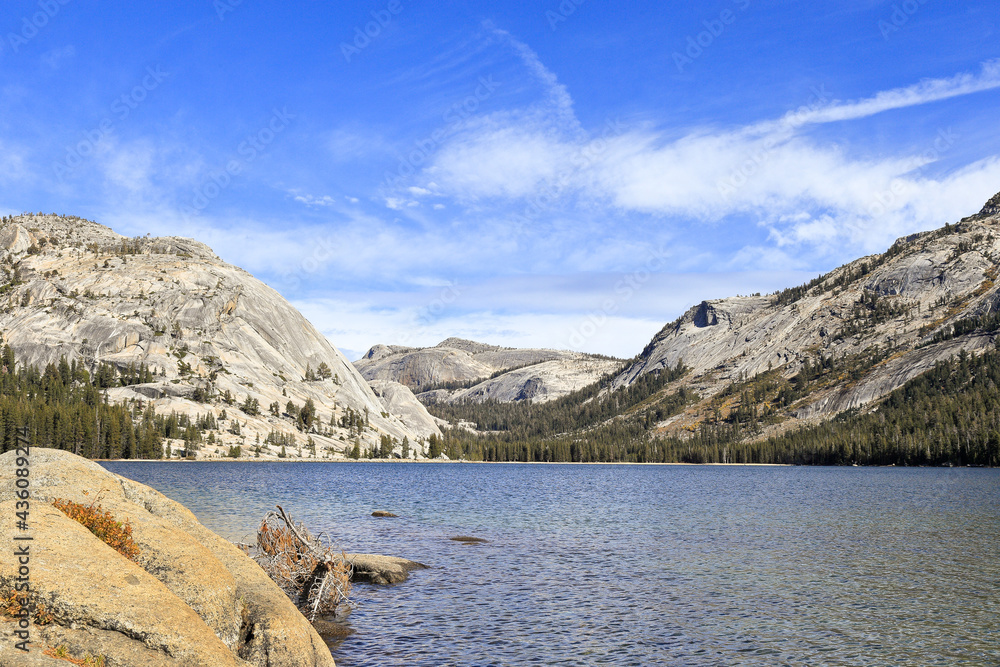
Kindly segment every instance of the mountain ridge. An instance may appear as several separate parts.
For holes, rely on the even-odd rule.
[[[436,402],[450,403],[468,400],[481,402],[489,400],[542,402],[552,400],[587,385],[621,366],[621,361],[573,351],[504,347],[452,337],[426,348],[380,345],[374,346],[354,365],[368,381],[395,381],[408,386],[423,403]]]
[[[882,357],[859,377],[844,378],[795,409],[788,417],[796,419],[827,415],[868,405],[959,350],[980,351],[992,345],[993,336],[968,336],[931,347],[917,347],[957,320],[995,311],[1000,307],[1000,293],[995,283],[1000,263],[1000,195],[993,197],[980,213],[936,230],[912,234],[897,240],[886,252],[863,257],[835,269],[805,285],[760,297],[730,297],[701,302],[656,334],[635,362],[621,373],[612,386],[623,387],[645,373],[676,365],[681,360],[691,368],[693,379],[708,399],[732,383],[777,368],[785,379],[796,376],[806,364],[817,363],[822,356],[857,359],[873,355]]]
[[[963,354],[990,364],[1000,336],[1000,193],[974,215],[937,229],[903,236],[884,252],[859,258],[801,285],[763,296],[740,296],[702,301],[659,331],[641,353],[612,377],[561,399],[557,411],[535,413],[563,431],[532,426],[530,409],[494,403],[427,406],[436,416],[477,429],[478,435],[452,428],[445,433],[449,455],[479,456],[493,460],[591,460],[788,461],[790,457],[768,448],[778,441],[799,448],[803,437],[816,444],[820,436],[807,429],[845,415],[875,413],[885,399],[944,367]],[[871,460],[897,460],[883,453]],[[975,460],[995,460],[988,451]],[[917,456],[899,460],[925,460]]]
[[[220,429],[218,453],[226,446],[261,447],[264,457],[279,452],[266,441],[273,431],[292,447],[291,458],[313,443],[321,457],[339,455],[356,439],[374,448],[384,436],[398,443],[406,438],[413,442],[440,431],[414,398],[407,410],[422,417],[409,425],[393,413],[343,355],[279,294],[244,270],[222,261],[206,244],[180,237],[124,237],[105,226],[73,216],[27,214],[4,218],[0,224],[0,266],[8,279],[0,293],[5,299],[0,310],[0,330],[22,363],[42,368],[63,358],[80,361],[93,373],[104,363],[122,371],[131,364],[144,364],[155,369],[154,382],[107,389],[111,400],[151,402],[159,410],[230,417],[228,430]],[[317,413],[295,424],[299,410],[311,400]]]

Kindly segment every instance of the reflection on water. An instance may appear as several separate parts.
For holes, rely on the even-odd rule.
[[[314,530],[326,530],[343,549],[403,556],[432,566],[394,587],[355,586],[356,609],[346,620],[353,632],[333,648],[338,665],[751,665],[1000,664],[1000,471],[979,469],[788,468],[695,466],[112,462],[106,468],[152,486],[189,507],[206,526],[235,541],[252,534],[262,515],[278,503]],[[370,518],[376,508],[392,511],[400,518]],[[455,536],[479,537],[484,543],[452,541]]]

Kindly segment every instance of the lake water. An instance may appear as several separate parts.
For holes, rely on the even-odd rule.
[[[340,667],[367,665],[1000,665],[1000,471],[983,469],[911,469],[683,466],[351,463],[185,463],[111,462],[106,468],[151,486],[188,506],[206,526],[233,540],[249,538],[262,515],[279,503],[314,532],[326,530],[344,550],[398,555],[431,565],[396,587],[355,586],[356,607],[346,620],[355,633],[332,648]],[[489,542],[469,546],[448,539],[460,535],[481,537]],[[368,516],[375,509],[391,510],[401,518],[380,520]]]

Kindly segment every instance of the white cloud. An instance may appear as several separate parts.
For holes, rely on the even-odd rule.
[[[73,57],[77,54],[73,45],[67,45],[67,46],[51,50],[44,53],[41,57],[42,63],[53,70],[58,69],[61,65],[63,61]]]
[[[702,300],[758,291],[765,293],[802,282],[814,276],[808,273],[779,270],[764,272],[740,272],[705,274],[650,274],[644,273],[498,278],[476,284],[425,280],[420,289],[404,292],[379,292],[370,290],[294,300],[294,304],[337,346],[350,351],[355,359],[376,343],[431,346],[452,335],[494,344],[516,347],[549,347],[630,357],[639,352],[662,326]]]
[[[296,194],[293,199],[308,206],[320,206],[327,207],[335,204],[335,199],[328,195],[318,197],[308,194]]]
[[[805,131],[811,125],[844,121],[1000,87],[1000,60],[987,62],[977,74],[966,73],[881,92],[860,101],[832,102],[820,93],[811,105],[774,120],[731,129],[691,131],[679,138],[649,127],[625,127],[612,122],[590,137],[580,137],[575,124],[557,120],[573,112],[567,92],[529,51],[523,56],[527,66],[548,86],[547,113],[538,108],[492,114],[479,119],[444,145],[423,174],[424,182],[434,180],[438,193],[474,203],[514,199],[547,212],[574,200],[613,212],[682,216],[712,223],[734,215],[750,215],[760,220],[781,245],[802,244],[824,248],[845,240],[873,250],[892,234],[938,225],[961,216],[996,191],[997,159],[984,159],[956,173],[933,178],[922,168],[946,155],[958,138],[946,126],[927,138],[923,150],[896,155],[873,155],[809,138]]]
[[[818,108],[794,110],[781,119],[780,124],[796,127],[808,124],[834,122],[861,118],[891,110],[914,106],[993,89],[1000,87],[1000,59],[983,62],[979,74],[963,73],[947,78],[925,80],[910,86],[880,92],[869,98],[846,103],[833,103]],[[771,130],[767,125],[760,125],[759,130]]]
[[[137,194],[150,190],[153,173],[158,170],[157,165],[162,157],[161,153],[151,141],[141,140],[120,144],[115,138],[107,138],[96,145],[95,161],[103,173],[107,184],[112,188],[132,194]]]
[[[419,206],[419,202],[415,200],[395,197],[387,197],[385,200],[385,206],[390,209],[397,211]]]
[[[452,193],[461,197],[526,197],[536,191],[541,183],[553,179],[570,156],[573,147],[542,131],[514,126],[488,128],[481,124],[463,140],[449,144],[435,158],[433,167],[428,170],[428,175],[446,184]]]

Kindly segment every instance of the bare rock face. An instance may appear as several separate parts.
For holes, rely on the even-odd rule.
[[[829,416],[846,409],[865,406],[963,349],[974,352],[993,346],[993,336],[974,333],[931,345],[933,336],[960,319],[1000,310],[1000,287],[995,283],[1000,273],[1000,195],[996,196],[977,215],[935,231],[914,234],[898,240],[886,253],[862,258],[832,271],[810,287],[793,294],[727,298],[702,302],[659,332],[636,361],[615,378],[614,387],[626,386],[645,374],[682,363],[692,370],[687,380],[706,401],[734,381],[777,368],[784,377],[794,376],[807,362],[816,363],[821,356],[847,360],[887,350],[892,352],[858,379],[846,378],[816,395],[808,396],[794,414],[798,418]]]
[[[1000,215],[1000,192],[998,194],[992,197],[984,206],[978,214],[977,217],[982,218],[994,217],[995,216]]]
[[[423,437],[428,437],[433,434],[442,435],[436,418],[430,416],[423,404],[417,399],[409,388],[397,382],[385,380],[373,380],[368,383],[381,401],[385,411],[397,417],[408,425],[411,430]]]
[[[31,245],[32,239],[27,230],[21,224],[12,224],[4,227],[0,232],[0,247],[1,247],[12,253],[22,253],[27,251]]]
[[[487,377],[494,371],[493,367],[477,359],[466,351],[439,345],[432,348],[403,348],[388,354],[383,353],[389,346],[377,346],[360,360],[355,362],[355,366],[367,380],[389,380],[403,384],[418,392],[423,388],[447,382],[462,382],[478,378]]]
[[[464,389],[449,392],[441,390],[419,395],[423,402],[458,402],[468,400],[479,402],[490,400],[505,402],[528,401],[538,403],[558,398],[595,382],[605,375],[615,372],[621,368],[621,361],[582,355],[578,358],[568,358],[546,361],[512,370]]]
[[[364,377],[372,381],[388,380],[406,385],[424,402],[481,401],[489,400],[542,402],[553,399],[592,383],[604,375],[615,371],[621,366],[619,361],[570,351],[506,348],[450,337],[433,348],[422,348],[376,345],[355,365]],[[452,385],[444,389],[440,385]]]
[[[352,364],[281,295],[246,272],[221,260],[206,245],[186,238],[126,238],[101,225],[77,218],[27,215],[14,217],[0,229],[0,265],[11,283],[0,303],[0,328],[21,362],[40,366],[57,362],[61,356],[84,363],[92,371],[103,361],[124,370],[130,364],[146,364],[155,370],[154,383],[109,391],[112,400],[149,399],[159,411],[219,415],[223,409],[241,421],[242,437],[232,437],[223,429],[221,445],[245,445],[276,431],[292,436],[303,445],[312,436],[321,455],[340,455],[348,432],[337,423],[348,409],[369,415],[370,428],[362,435],[366,442],[377,443],[381,435],[413,439],[424,431],[430,415],[417,415],[420,426],[416,431],[396,416],[383,417],[384,406]],[[315,403],[324,432],[299,433],[290,419],[268,415],[268,406],[276,401],[283,410],[289,400],[301,407],[309,398]],[[217,398],[208,404],[191,402],[196,389],[213,393]],[[249,398],[258,402],[260,414],[242,413],[238,408]],[[217,397],[228,390],[235,404],[222,406]],[[321,367],[330,371],[316,376]]]
[[[66,647],[72,656],[104,656],[110,665],[308,667],[334,667],[334,662],[324,642],[284,594],[248,556],[201,525],[187,509],[150,488],[111,473],[95,463],[59,450],[33,448],[29,459],[33,494],[30,517],[31,582],[34,595],[53,613],[53,623],[33,628],[34,649],[41,653],[40,645]],[[56,497],[88,505],[95,502],[123,522],[130,522],[140,553],[137,564],[127,559],[47,502]],[[0,455],[0,522],[5,535],[16,535],[14,487],[15,451]],[[0,559],[0,585],[11,585],[16,575],[12,558]],[[0,664],[19,664],[8,641],[0,649]]]
[[[373,363],[395,354],[408,352],[415,349],[403,346],[392,346],[377,344],[370,349],[364,358],[365,361]]]

